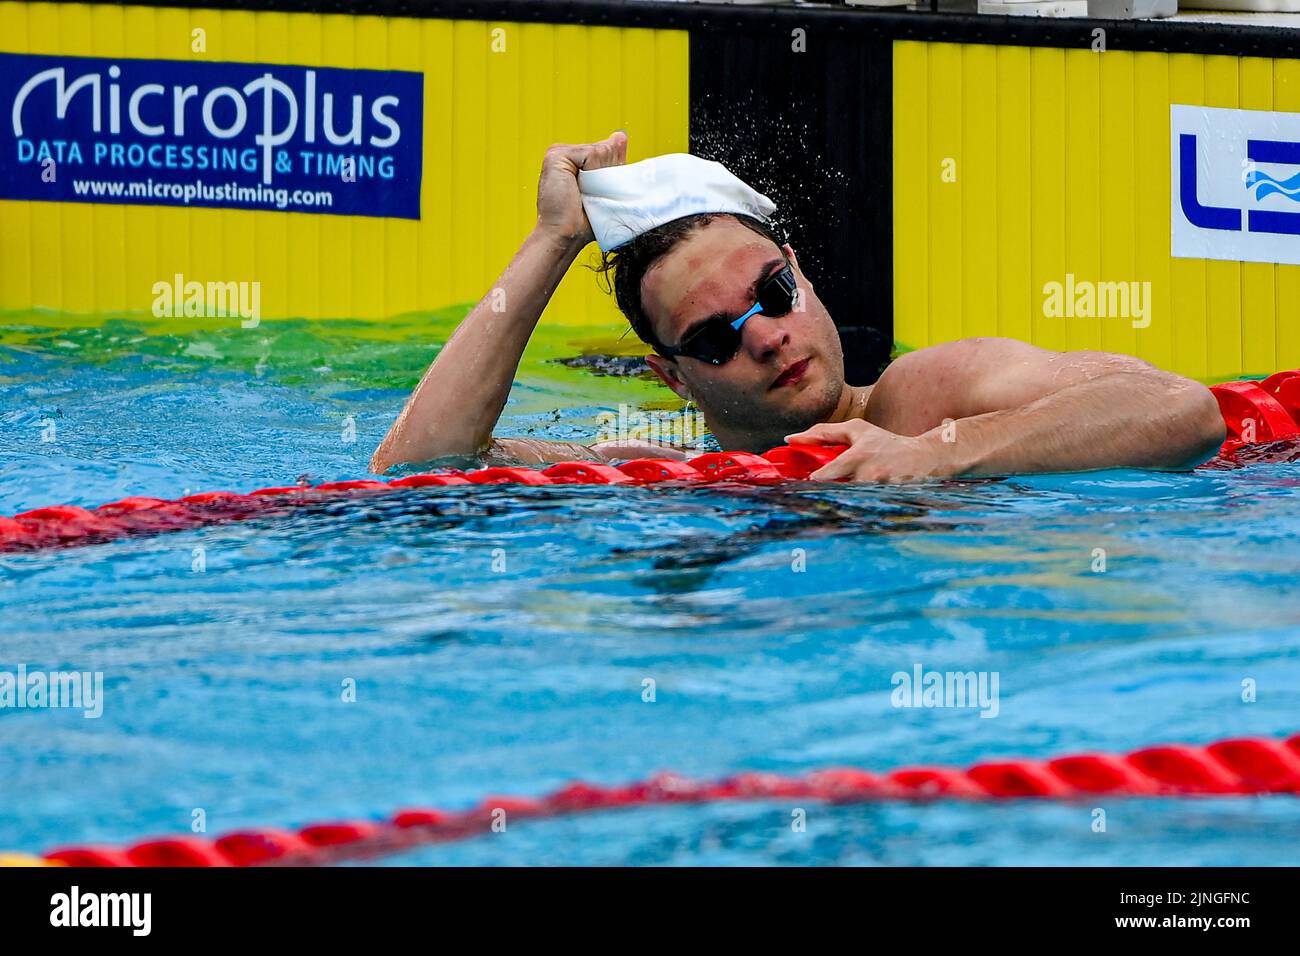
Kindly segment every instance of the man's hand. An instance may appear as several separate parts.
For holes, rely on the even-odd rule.
[[[951,476],[951,469],[931,439],[925,436],[911,437],[899,435],[860,419],[851,419],[843,422],[819,423],[803,432],[787,436],[785,440],[791,444],[848,444],[848,448],[835,459],[809,476],[811,480],[828,481],[843,479],[878,482],[902,482]]]
[[[594,239],[593,231],[582,207],[577,175],[580,170],[591,170],[625,164],[628,139],[625,133],[616,131],[604,140],[593,144],[573,145],[555,144],[546,151],[538,188],[538,228],[564,241],[579,241],[584,245]]]

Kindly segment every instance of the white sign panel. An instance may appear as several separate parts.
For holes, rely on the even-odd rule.
[[[1172,255],[1176,257],[1300,264],[1300,113],[1216,108],[1171,104]]]

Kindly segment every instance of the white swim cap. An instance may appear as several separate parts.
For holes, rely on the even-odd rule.
[[[631,164],[578,172],[578,180],[583,206],[600,249],[607,252],[654,228],[682,217],[702,213],[740,213],[766,222],[777,207],[769,198],[753,189],[719,163],[683,153],[663,155]]]

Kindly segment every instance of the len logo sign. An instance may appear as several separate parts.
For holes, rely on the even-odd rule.
[[[1176,104],[1171,106],[1172,255],[1177,257],[1300,264],[1300,113],[1200,107]]]

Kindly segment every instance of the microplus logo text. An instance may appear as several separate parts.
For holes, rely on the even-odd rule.
[[[423,128],[423,75],[415,72],[314,68],[287,65],[91,58],[0,54],[0,199],[212,206],[419,219]]]

